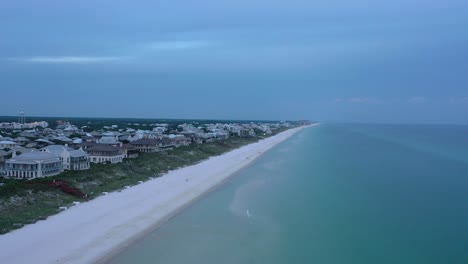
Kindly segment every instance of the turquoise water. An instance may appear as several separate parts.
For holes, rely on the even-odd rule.
[[[364,264],[369,263],[468,263],[468,126],[356,125],[321,125],[300,132],[260,158],[251,166],[240,172],[227,183],[115,258],[110,263],[352,263]]]

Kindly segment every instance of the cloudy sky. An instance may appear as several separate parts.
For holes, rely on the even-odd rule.
[[[464,0],[395,0],[391,1],[357,0],[353,1],[323,0],[150,0],[130,1],[108,0],[28,0],[1,0],[0,8],[0,115],[16,115],[21,108],[29,115],[50,116],[137,117],[239,119],[310,119],[323,121],[417,123],[468,123],[468,2]]]

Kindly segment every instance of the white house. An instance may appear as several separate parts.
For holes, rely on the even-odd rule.
[[[81,149],[69,151],[70,155],[70,162],[69,169],[72,170],[86,170],[90,168],[90,159],[89,154],[84,151],[84,150],[80,148]]]
[[[62,163],[59,158],[54,155],[50,153],[38,151],[34,151],[17,156],[13,152],[13,157],[5,162],[5,169],[7,177],[19,179],[30,179],[51,176],[57,175],[63,172],[63,168]]]
[[[67,146],[57,145],[53,145],[42,148],[41,151],[50,153],[54,155],[60,159],[62,163],[65,170],[85,170],[90,168],[89,154],[81,149],[75,150]]]

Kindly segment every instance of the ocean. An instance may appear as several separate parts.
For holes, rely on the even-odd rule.
[[[374,264],[379,263],[468,263],[468,126],[393,125],[337,124],[323,124],[301,131],[262,156],[251,165],[233,176],[228,182],[173,218],[167,223],[110,260],[111,264],[148,263],[270,263],[338,263]]]

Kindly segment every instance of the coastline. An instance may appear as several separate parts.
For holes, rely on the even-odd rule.
[[[225,182],[235,173],[244,168],[270,149],[292,136],[292,135],[309,126],[290,129],[279,134],[231,151],[219,156],[212,157],[197,164],[172,171],[162,177],[132,187],[121,192],[115,192],[73,207],[57,215],[7,234],[0,237],[0,263],[93,263],[106,261],[149,232],[157,228],[208,193]]]

